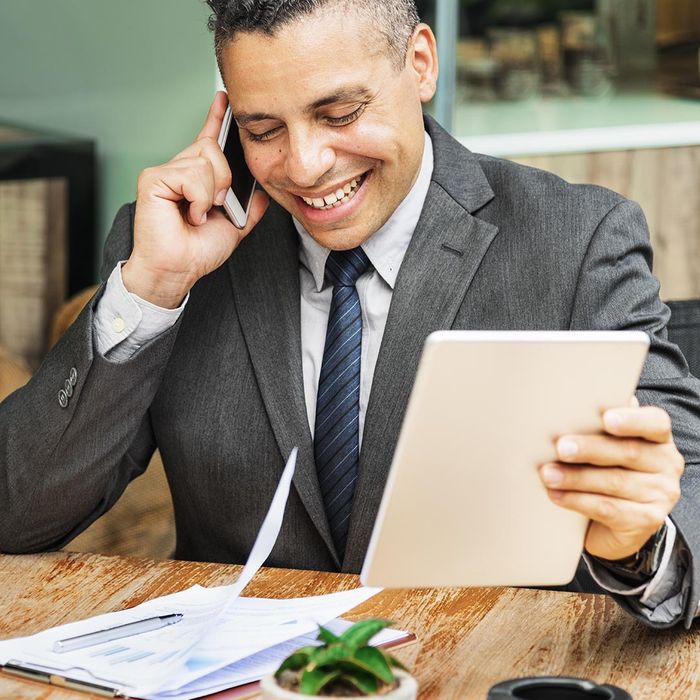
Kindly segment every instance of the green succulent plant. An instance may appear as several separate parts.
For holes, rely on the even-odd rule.
[[[308,646],[300,648],[285,659],[274,675],[279,683],[286,672],[294,672],[298,678],[297,692],[304,695],[350,695],[361,696],[372,695],[384,688],[396,684],[393,668],[406,669],[399,661],[382,649],[367,645],[371,638],[392,623],[381,619],[369,619],[355,623],[338,637],[325,627],[319,627],[318,640],[323,643],[319,646]]]

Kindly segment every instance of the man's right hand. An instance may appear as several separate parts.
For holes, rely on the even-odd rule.
[[[231,171],[217,140],[227,105],[227,93],[217,92],[203,127],[194,143],[163,165],[145,169],[138,178],[133,252],[121,271],[124,285],[131,292],[156,305],[167,308],[177,308],[196,281],[224,263],[242,240],[263,216],[269,202],[268,196],[259,191],[255,193],[245,229],[237,229],[222,212],[213,206],[222,204],[227,190],[231,183]],[[237,128],[234,122],[230,128]]]

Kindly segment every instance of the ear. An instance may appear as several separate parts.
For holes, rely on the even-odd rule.
[[[418,91],[421,102],[426,103],[430,101],[435,94],[439,70],[436,40],[431,28],[426,24],[420,23],[415,28],[409,44],[407,59],[407,65],[414,73],[417,81]]]

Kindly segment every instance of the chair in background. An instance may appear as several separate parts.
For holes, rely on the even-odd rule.
[[[668,338],[679,347],[683,353],[694,376],[700,377],[700,299],[688,299],[690,300],[672,301],[666,302],[671,311],[671,318],[668,325]]]
[[[30,371],[25,362],[6,349],[0,346],[0,401],[25,384],[30,379],[31,375]]]

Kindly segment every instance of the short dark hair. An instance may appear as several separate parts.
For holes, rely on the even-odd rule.
[[[398,70],[403,68],[409,41],[419,20],[415,0],[205,0],[212,11],[208,23],[209,30],[213,32],[216,56],[221,68],[221,53],[226,43],[232,39],[237,32],[261,32],[273,36],[278,29],[302,17],[310,15],[324,7],[344,3],[351,9],[366,13],[379,33],[384,36],[393,61]]]

